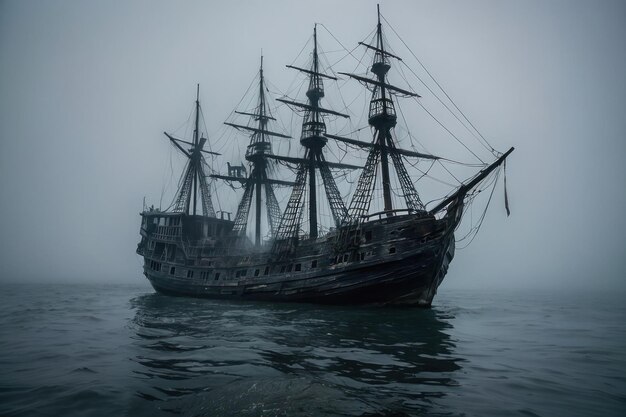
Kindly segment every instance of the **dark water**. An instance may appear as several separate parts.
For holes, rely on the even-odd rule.
[[[622,297],[492,292],[441,290],[433,310],[374,309],[230,302],[165,297],[153,293],[148,287],[3,285],[0,290],[0,416],[401,416],[412,415],[471,416],[626,416],[626,310]]]

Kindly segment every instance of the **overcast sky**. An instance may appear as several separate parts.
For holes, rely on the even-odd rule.
[[[172,151],[161,132],[175,130],[189,117],[197,83],[201,83],[203,108],[210,140],[221,133],[222,123],[238,103],[257,70],[261,48],[266,58],[266,74],[279,91],[286,91],[294,77],[283,65],[292,63],[310,37],[313,23],[322,23],[350,50],[374,28],[376,1],[56,1],[0,1],[0,254],[0,281],[99,281],[119,283],[143,283],[140,258],[135,255],[143,197],[158,205],[164,182],[170,177]],[[516,147],[508,163],[507,177],[512,214],[506,218],[500,184],[479,235],[468,248],[457,252],[444,287],[549,287],[568,286],[624,289],[626,266],[626,164],[626,2],[620,1],[529,0],[525,1],[380,1],[383,14],[471,120],[498,151]],[[326,50],[340,49],[325,32]],[[352,64],[335,71],[354,69]]]

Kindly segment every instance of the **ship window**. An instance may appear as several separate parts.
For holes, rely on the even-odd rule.
[[[295,271],[301,271],[301,264],[299,263],[295,265]]]
[[[389,254],[392,254],[396,253],[396,248],[394,247],[390,247],[389,250]]]
[[[175,275],[175,268],[173,265],[170,269],[170,275]]]
[[[365,252],[361,252],[363,253],[360,253],[360,260],[364,260],[365,258]]]
[[[194,271],[192,270],[188,270],[187,273],[187,278],[193,278],[193,275]]]
[[[311,268],[316,268],[317,266],[317,260],[313,260],[311,263]]]
[[[349,259],[349,254],[344,254],[343,258],[343,262],[347,262]]]
[[[258,270],[257,268],[254,273],[254,275],[255,277],[259,276],[260,272],[259,268]]]
[[[283,273],[285,272],[286,267],[284,264],[281,268],[280,272]]]
[[[293,267],[293,264],[290,264],[287,268],[287,272],[291,272]]]
[[[270,269],[270,267],[268,266],[266,266],[264,271],[264,275],[269,275]]]
[[[218,280],[220,277],[220,273],[218,272],[216,272],[214,278],[214,280]]]
[[[370,242],[372,239],[372,232],[373,231],[369,230],[365,232],[365,238],[366,242]]]

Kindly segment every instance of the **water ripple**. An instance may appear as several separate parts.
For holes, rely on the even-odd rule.
[[[347,308],[284,304],[228,302],[165,297],[139,287],[41,287],[16,286],[4,288],[0,305],[0,416],[173,416],[462,416],[555,416],[620,416],[626,414],[626,336],[623,325],[626,313],[620,301],[599,303],[581,313],[580,299],[528,297],[512,294],[450,292],[439,296],[432,310]]]

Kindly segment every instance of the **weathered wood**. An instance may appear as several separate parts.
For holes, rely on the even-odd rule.
[[[346,75],[350,77],[359,81],[378,86],[386,88],[388,90],[394,91],[403,94],[407,96],[416,97],[421,97],[420,95],[383,82],[365,77],[359,76],[354,74],[339,72],[339,74]]]
[[[247,177],[242,177],[230,176],[215,174],[210,174],[209,177],[231,181],[235,181],[239,182],[243,184],[247,183],[252,180]],[[279,180],[275,179],[263,178],[258,181],[262,184],[269,184],[285,186],[292,186],[296,183],[289,181]]]
[[[268,158],[293,164],[302,164],[307,165],[311,162],[307,159],[294,157],[283,156],[279,155],[267,155]],[[340,163],[325,161],[325,162],[330,168],[349,169],[360,169],[363,167],[359,166],[350,164]]]
[[[285,138],[291,138],[291,136],[286,135],[279,133],[266,130],[243,125],[236,124],[228,122],[224,122],[224,124],[234,127],[238,129],[242,129],[259,133],[265,134],[265,135],[278,137]]]
[[[324,136],[338,141],[357,146],[364,148],[372,148],[381,146],[377,143],[373,143],[365,142],[353,139],[335,135],[329,134],[325,134]],[[403,149],[399,148],[389,148],[388,151],[397,153],[405,156],[418,157],[424,159],[429,159],[436,160],[441,158],[436,156]]]
[[[506,158],[514,151],[514,147],[512,147],[493,163],[483,170],[478,173],[475,177],[465,184],[461,185],[456,191],[446,198],[432,209],[430,211],[431,214],[436,214],[456,199],[463,196],[473,188],[496,168],[503,163]]]

